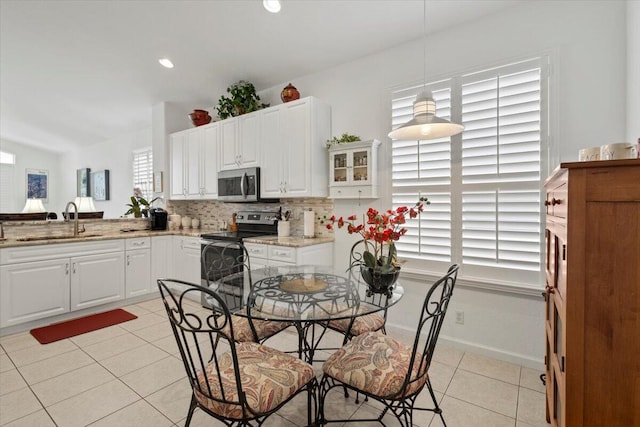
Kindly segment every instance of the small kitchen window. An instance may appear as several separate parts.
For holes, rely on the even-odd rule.
[[[133,188],[139,188],[144,198],[149,202],[153,197],[153,152],[151,147],[133,151]]]

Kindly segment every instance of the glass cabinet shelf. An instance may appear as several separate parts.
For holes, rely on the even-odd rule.
[[[329,149],[330,157],[330,197],[335,198],[377,198],[377,152],[380,142],[375,140],[332,145]]]

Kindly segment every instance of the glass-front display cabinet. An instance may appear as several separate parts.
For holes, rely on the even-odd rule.
[[[378,198],[377,165],[378,148],[381,143],[377,140],[368,140],[334,145],[329,148],[330,160],[330,198]]]

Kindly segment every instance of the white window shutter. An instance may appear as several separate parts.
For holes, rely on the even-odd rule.
[[[153,198],[153,156],[152,148],[133,151],[133,186],[141,189],[144,198],[149,201]]]
[[[434,261],[462,263],[466,271],[492,271],[489,275],[499,281],[515,272],[532,281],[539,277],[542,245],[541,220],[542,128],[546,108],[542,103],[543,96],[542,57],[509,65],[458,76],[429,86],[436,99],[437,115],[444,118],[461,117],[465,129],[461,136],[454,137],[455,155],[460,157],[459,162],[452,162],[451,138],[425,141],[392,141],[392,168],[393,206],[411,205],[421,196],[427,196],[431,202],[419,218],[405,224],[409,232],[396,243],[400,257]],[[424,88],[420,86],[400,90],[392,93],[392,128],[397,127],[411,119],[413,99]]]

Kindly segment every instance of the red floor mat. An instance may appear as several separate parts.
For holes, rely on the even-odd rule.
[[[116,309],[105,312],[74,319],[31,330],[30,332],[42,345],[75,336],[131,320],[136,319],[136,316],[122,309]]]

